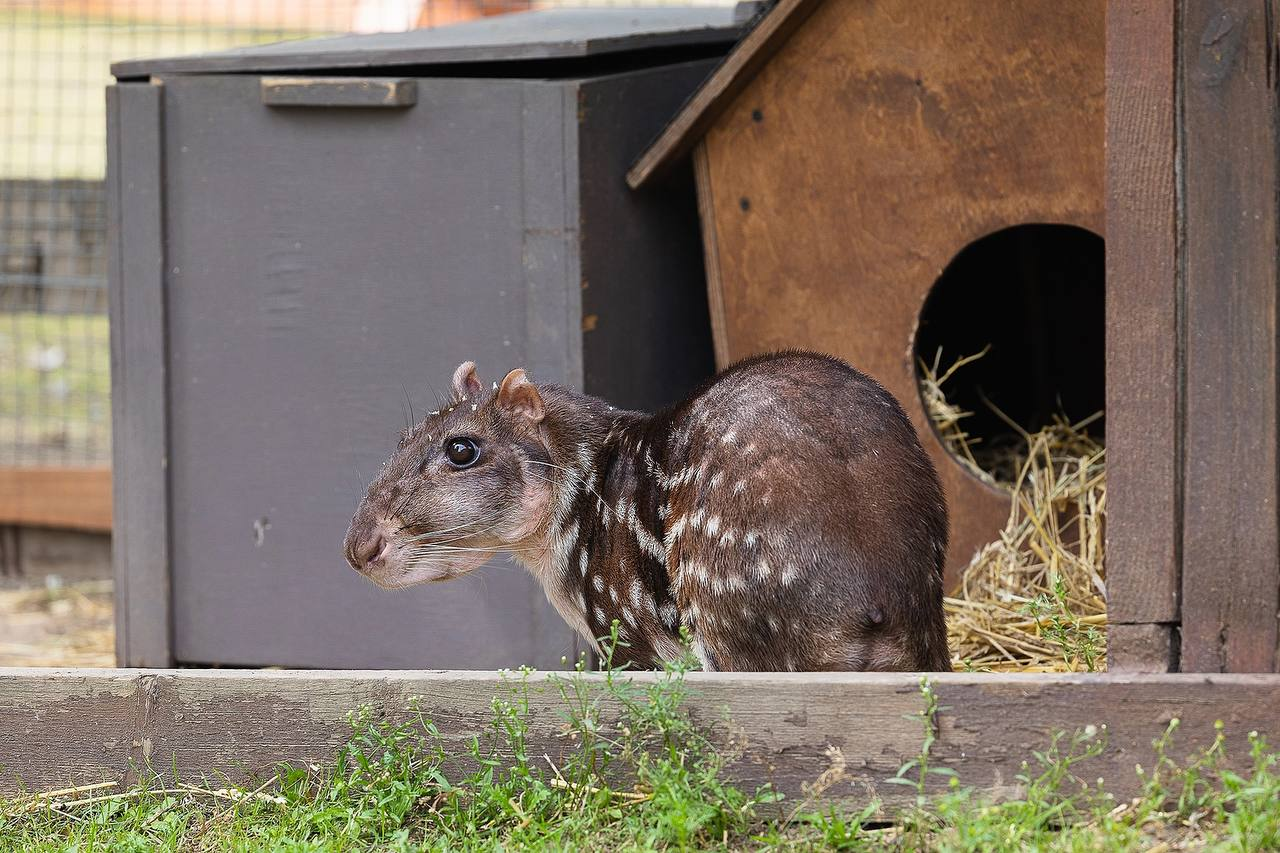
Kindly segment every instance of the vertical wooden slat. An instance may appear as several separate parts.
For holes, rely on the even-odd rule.
[[[709,312],[717,368],[722,369],[729,365],[731,352],[725,319],[724,298],[720,264],[713,191],[711,185],[711,168],[706,143],[699,142],[693,152],[693,160],[703,243],[704,264],[706,276]]]
[[[109,289],[112,373],[113,460],[113,556],[117,587],[117,659],[121,665],[157,667],[172,664],[168,510],[166,336],[162,197],[163,187],[162,88],[157,85],[128,83],[108,88],[108,193],[111,259]]]
[[[1183,92],[1186,373],[1185,493],[1182,583],[1182,667],[1189,671],[1269,671],[1276,667],[1277,617],[1280,576],[1277,517],[1277,184],[1275,24],[1273,0],[1183,0],[1180,24],[1180,83]]]
[[[1107,226],[1107,414],[1108,478],[1107,570],[1110,620],[1118,628],[1109,637],[1111,668],[1162,672],[1172,667],[1169,639],[1178,616],[1181,496],[1178,352],[1174,342],[1179,339],[1175,178],[1175,0],[1112,0],[1108,5],[1106,58]]]

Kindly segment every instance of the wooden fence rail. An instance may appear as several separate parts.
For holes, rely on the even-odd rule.
[[[5,524],[74,529],[97,532],[110,532],[112,528],[111,468],[107,467],[80,468],[66,467],[0,467],[0,524]]]
[[[492,672],[377,671],[53,670],[0,668],[0,794],[108,780],[132,781],[148,763],[166,776],[174,770],[190,781],[221,775],[245,783],[270,773],[278,762],[328,762],[350,734],[347,713],[365,704],[392,718],[404,716],[413,696],[459,754],[472,735],[485,733],[493,699],[512,687]],[[1280,739],[1280,675],[1083,675],[1039,676],[949,674],[932,677],[939,707],[932,762],[955,768],[965,784],[999,796],[1015,791],[1022,761],[1048,744],[1054,732],[1106,726],[1107,750],[1078,769],[1083,779],[1103,777],[1118,797],[1136,792],[1135,763],[1150,763],[1152,742],[1175,715],[1183,721],[1174,752],[1179,757],[1213,740],[1215,719],[1225,722],[1229,753],[1247,759],[1245,739],[1251,729]],[[917,675],[905,674],[713,674],[691,674],[687,706],[695,718],[743,746],[730,774],[747,786],[771,783],[793,799],[829,765],[828,746],[841,749],[849,776],[826,796],[852,804],[874,792],[892,806],[909,802],[915,790],[883,782],[920,749],[924,704]],[[567,750],[563,699],[540,672],[530,678],[530,753],[557,757]],[[600,690],[601,676],[587,675],[593,690]]]

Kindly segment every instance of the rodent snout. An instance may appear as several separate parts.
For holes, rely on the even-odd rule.
[[[379,529],[375,528],[362,537],[353,537],[348,545],[347,554],[348,561],[355,570],[366,573],[381,566],[384,562],[391,547],[390,542]]]

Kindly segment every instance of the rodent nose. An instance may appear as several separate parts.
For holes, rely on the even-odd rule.
[[[373,536],[356,545],[353,549],[354,564],[358,569],[367,570],[375,567],[383,561],[389,548],[389,543],[381,532],[374,532]]]

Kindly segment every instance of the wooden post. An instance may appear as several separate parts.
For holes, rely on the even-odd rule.
[[[1280,257],[1277,246],[1278,134],[1277,0],[1111,0],[1108,11],[1108,398],[1110,666],[1114,669],[1259,672],[1277,670],[1280,546],[1277,398],[1277,291]]]
[[[1175,0],[1111,0],[1108,9],[1106,49],[1107,219],[1107,411],[1108,477],[1107,567],[1109,602],[1109,667],[1114,670],[1159,672],[1176,669],[1174,631],[1178,618],[1181,504],[1178,298],[1175,179],[1174,88]]]
[[[113,449],[113,559],[116,581],[117,662],[130,666],[166,666],[172,663],[168,504],[166,337],[162,193],[162,88],[156,84],[126,83],[107,88],[108,152],[108,205],[119,214],[110,216],[109,302],[111,334]]]
[[[1275,670],[1280,580],[1277,510],[1277,201],[1277,64],[1275,0],[1184,0],[1179,22],[1179,82],[1182,92],[1183,181],[1186,393],[1181,661],[1185,670],[1254,672]]]

